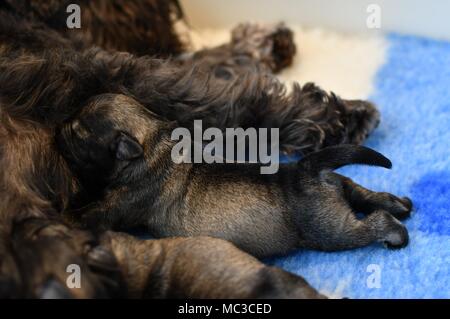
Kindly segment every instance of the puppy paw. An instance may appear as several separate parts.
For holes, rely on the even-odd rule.
[[[413,208],[413,203],[411,199],[407,197],[402,197],[401,200],[404,206],[411,212]]]
[[[393,195],[390,195],[390,199],[388,203],[386,203],[386,208],[396,219],[400,220],[404,220],[410,217],[413,205],[411,200],[407,197],[399,198]]]
[[[377,240],[385,245],[388,249],[399,249],[407,246],[409,241],[409,237],[408,232],[405,226],[393,216],[388,212],[384,210],[378,210],[369,216],[367,219],[368,224],[371,225],[372,230],[376,233]]]
[[[391,221],[389,221],[384,230],[384,233],[382,241],[386,248],[391,249],[399,249],[403,248],[407,246],[409,242],[409,236],[406,227],[393,217],[391,215]]]

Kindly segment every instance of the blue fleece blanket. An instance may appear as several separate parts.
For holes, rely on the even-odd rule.
[[[450,43],[409,36],[391,35],[387,37],[390,44],[387,62],[378,72],[375,92],[371,99],[379,106],[382,116],[382,123],[365,144],[381,152],[391,159],[394,165],[392,170],[359,166],[347,167],[339,171],[366,187],[378,191],[386,191],[412,198],[415,208],[411,219],[405,222],[411,235],[409,247],[398,251],[388,250],[377,244],[364,248],[351,251],[330,253],[309,251],[300,251],[288,256],[267,261],[304,277],[315,287],[321,291],[337,297],[364,298],[450,298]]]

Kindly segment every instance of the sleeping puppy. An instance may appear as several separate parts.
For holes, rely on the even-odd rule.
[[[265,265],[255,258],[241,251],[229,242],[211,237],[171,238],[156,240],[141,240],[127,234],[110,231],[98,234],[70,227],[58,221],[39,218],[28,218],[15,223],[10,240],[19,264],[23,282],[23,292],[17,297],[54,299],[65,298],[179,298],[187,299],[202,298],[324,298],[302,278],[278,268]],[[76,266],[79,266],[79,284],[77,285],[73,275]]]
[[[294,249],[303,248],[331,251],[361,247],[379,241],[391,248],[401,248],[408,244],[408,231],[399,221],[411,215],[412,203],[408,198],[399,198],[391,194],[373,192],[332,171],[347,164],[366,164],[391,168],[391,162],[382,155],[366,147],[345,145],[331,147],[307,156],[297,163],[280,165],[278,173],[273,175],[260,175],[260,164],[175,164],[171,158],[171,149],[176,143],[170,139],[174,124],[162,120],[128,96],[108,94],[95,97],[72,122],[66,124],[57,135],[57,144],[84,187],[86,193],[73,201],[80,203],[82,198],[91,203],[71,214],[85,226],[101,229],[127,230],[139,226],[145,226],[152,236],[158,237],[207,235],[228,240],[249,253],[259,257],[286,253]],[[366,214],[363,219],[357,218],[356,212]]]

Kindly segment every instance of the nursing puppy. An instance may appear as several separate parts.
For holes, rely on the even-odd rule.
[[[228,240],[249,253],[259,257],[285,253],[298,248],[305,248],[332,251],[360,247],[379,241],[392,248],[401,248],[408,244],[408,234],[406,228],[398,221],[409,216],[413,203],[407,198],[399,198],[387,193],[372,192],[356,184],[345,177],[331,171],[346,164],[366,164],[391,168],[391,162],[379,153],[364,147],[346,145],[333,147],[308,155],[298,163],[281,165],[276,175],[260,175],[260,164],[174,164],[171,158],[171,150],[175,142],[170,139],[174,124],[160,119],[128,96],[106,94],[94,98],[73,121],[65,125],[58,136],[57,141],[62,153],[85,187],[88,205],[74,214],[84,226],[102,229],[128,229],[139,226],[147,227],[151,235],[158,237],[207,235]],[[357,211],[366,214],[365,218],[359,220],[356,216]],[[79,197],[73,202],[81,202]]]
[[[97,234],[67,226],[57,220],[38,218],[29,218],[14,224],[10,245],[16,252],[25,286],[22,297],[29,298],[192,298],[324,298],[302,278],[278,268],[267,266],[255,258],[243,252],[227,241],[208,237],[180,238],[171,238],[155,240],[141,240],[127,234],[116,232],[104,232]],[[81,273],[79,286],[68,285],[69,280],[68,265],[78,265]]]

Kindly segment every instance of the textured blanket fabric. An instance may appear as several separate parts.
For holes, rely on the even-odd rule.
[[[391,192],[398,195],[411,197],[416,207],[412,216],[406,223],[410,233],[410,243],[408,247],[399,251],[388,250],[379,244],[357,250],[331,253],[308,251],[299,251],[287,256],[272,259],[266,261],[303,276],[320,291],[335,297],[366,298],[450,298],[450,43],[409,36],[391,35],[384,37],[364,37],[338,34],[322,30],[306,30],[295,28],[299,54],[293,66],[281,75],[282,80],[303,82],[312,81],[347,98],[369,98],[379,106],[382,116],[382,123],[366,144],[389,157],[394,165],[392,170],[359,166],[347,167],[339,171],[371,190]],[[203,39],[202,45],[211,45],[226,41],[227,30],[205,30],[195,35],[195,39]]]
[[[380,108],[383,122],[366,144],[388,156],[394,164],[392,171],[365,167],[348,167],[339,171],[366,187],[411,197],[415,205],[413,216],[406,224],[410,232],[410,244],[407,248],[396,251],[386,250],[380,244],[352,251],[333,253],[302,251],[269,262],[303,276],[314,286],[336,297],[345,296],[353,298],[450,298],[450,89],[450,43],[408,36],[391,35],[386,38],[389,44],[385,62],[376,75],[374,89],[371,98]]]

